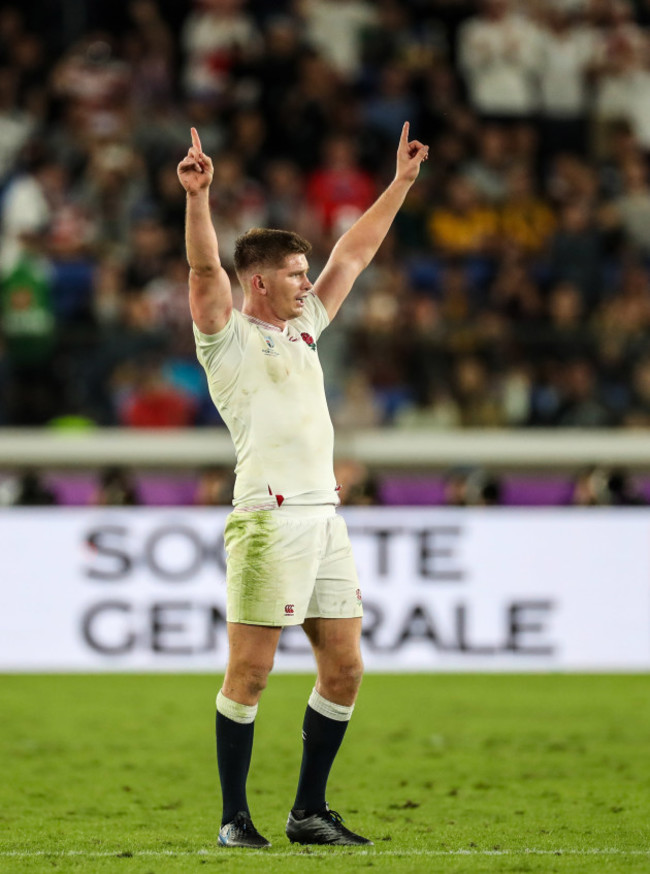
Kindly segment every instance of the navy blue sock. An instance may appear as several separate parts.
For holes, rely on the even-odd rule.
[[[230,822],[238,811],[249,811],[246,793],[246,784],[252,753],[254,729],[254,722],[244,724],[233,721],[217,711],[216,720],[217,760],[223,800],[223,808],[222,825]]]
[[[308,816],[323,809],[326,801],[326,786],[333,762],[341,744],[348,725],[348,721],[340,721],[329,718],[319,713],[310,706],[307,706],[303,724],[303,754],[297,792],[293,810],[304,810]]]

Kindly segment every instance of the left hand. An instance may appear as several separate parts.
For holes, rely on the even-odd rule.
[[[419,173],[420,167],[423,161],[427,160],[429,151],[429,146],[423,144],[417,140],[408,141],[410,125],[408,121],[403,126],[397,151],[396,172],[396,179],[402,179],[413,184]]]

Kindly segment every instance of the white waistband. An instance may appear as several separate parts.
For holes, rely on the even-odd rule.
[[[281,516],[289,516],[302,518],[325,517],[334,516],[336,513],[336,507],[332,504],[304,505],[288,505],[285,503],[276,511]]]

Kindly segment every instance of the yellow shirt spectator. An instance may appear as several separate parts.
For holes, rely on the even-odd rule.
[[[477,190],[471,181],[461,176],[456,176],[450,180],[447,190],[447,201],[444,205],[434,208],[429,216],[428,227],[434,249],[440,254],[462,256],[486,254],[493,248],[498,230],[498,215],[495,209],[484,204],[480,201]]]

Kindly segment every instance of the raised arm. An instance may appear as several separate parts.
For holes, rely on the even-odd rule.
[[[314,292],[320,299],[332,319],[349,293],[357,277],[371,261],[385,237],[411,186],[417,178],[421,164],[428,156],[428,147],[417,140],[409,141],[409,122],[404,123],[397,152],[395,177],[389,186],[375,202],[337,242],[324,269],[314,285]]]
[[[220,261],[217,237],[212,220],[209,202],[209,191],[213,176],[212,160],[202,152],[200,140],[196,129],[191,128],[192,144],[187,155],[179,164],[177,170],[179,179],[186,192],[186,212],[185,237],[187,258],[189,265],[189,292],[190,308],[193,320],[201,332],[208,334],[217,333],[227,323],[233,308],[230,280]]]

